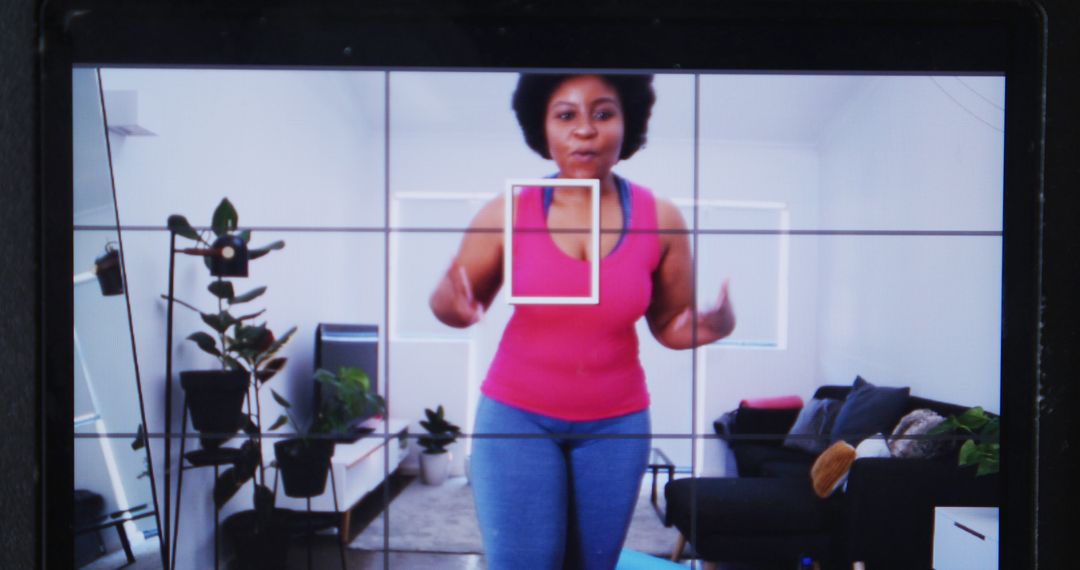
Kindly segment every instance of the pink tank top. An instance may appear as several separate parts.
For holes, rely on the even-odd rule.
[[[487,397],[524,410],[564,420],[585,421],[615,417],[644,410],[650,402],[640,361],[635,324],[649,306],[652,292],[652,277],[660,258],[655,199],[648,189],[630,184],[631,216],[625,223],[627,231],[615,249],[601,259],[599,305],[516,305],[481,389]],[[526,187],[520,193],[514,225],[519,231],[513,235],[514,295],[549,296],[560,295],[587,296],[589,287],[590,262],[571,257],[559,248],[547,230],[540,187]]]

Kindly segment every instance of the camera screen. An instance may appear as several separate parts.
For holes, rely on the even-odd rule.
[[[862,453],[893,454],[913,440],[908,414],[927,407],[947,420],[977,406],[994,419],[1000,414],[1005,80],[1003,75],[664,72],[479,70],[76,67],[72,76],[74,187],[75,483],[90,518],[124,512],[120,530],[76,535],[77,563],[111,569],[127,563],[120,534],[138,558],[189,569],[244,555],[243,513],[258,513],[259,485],[271,490],[276,509],[326,514],[313,531],[317,568],[389,562],[393,568],[450,567],[448,559],[487,563],[495,549],[526,557],[513,543],[494,545],[490,529],[510,509],[530,528],[578,518],[528,508],[534,502],[585,512],[577,482],[629,496],[625,512],[607,506],[600,518],[626,531],[616,555],[670,557],[680,531],[665,524],[674,507],[663,486],[678,479],[742,479],[794,469],[804,487],[814,460],[841,439]],[[326,487],[307,500],[286,494],[281,442],[335,440]],[[191,371],[238,372],[237,409],[223,427],[199,429]],[[617,454],[575,462],[585,437],[577,426],[634,417],[596,440],[638,454],[620,484]],[[262,446],[258,462],[226,497],[223,472],[243,471],[244,446]],[[328,349],[320,325],[368,331]],[[502,485],[516,465],[525,465],[543,484]],[[504,417],[511,412],[542,418],[535,433]],[[285,556],[300,564],[308,554],[299,538]],[[119,294],[106,293],[110,268],[118,272]],[[133,448],[133,433],[143,433],[151,452]],[[211,407],[233,397],[213,391]],[[460,429],[437,432],[438,419]],[[711,524],[699,511],[693,525]]]

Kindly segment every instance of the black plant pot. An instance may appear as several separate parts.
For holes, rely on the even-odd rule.
[[[223,523],[222,528],[232,544],[235,556],[232,568],[236,570],[281,570],[287,567],[288,548],[291,535],[289,520],[291,512],[283,509],[274,509],[269,517],[263,521],[258,521],[255,510],[242,511],[229,516]]]
[[[214,255],[209,258],[210,273],[214,276],[227,277],[248,277],[249,252],[246,243],[238,236],[230,234],[219,237],[213,242],[212,248],[218,251],[219,255]]]
[[[243,424],[242,406],[249,387],[249,376],[246,371],[216,370],[181,371],[180,378],[182,387],[185,391],[192,424],[196,430],[206,435],[199,439],[205,449],[216,449],[240,429]]]
[[[285,494],[294,498],[305,498],[318,496],[324,492],[331,460],[334,452],[334,441],[329,439],[303,439],[296,438],[279,441],[274,444],[276,461],[280,470]]]

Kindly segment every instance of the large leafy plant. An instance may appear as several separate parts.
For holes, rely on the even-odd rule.
[[[958,416],[952,415],[932,430],[929,435],[940,435],[948,433],[964,434],[972,436],[964,441],[959,451],[959,466],[976,466],[976,476],[995,474],[1000,470],[1000,417],[988,414],[980,407],[972,407]]]
[[[219,276],[206,287],[216,301],[217,311],[203,311],[190,303],[174,298],[175,302],[198,313],[211,332],[196,332],[186,337],[203,351],[217,358],[224,370],[242,371],[248,374],[252,385],[242,426],[248,438],[241,446],[232,467],[222,472],[215,484],[214,499],[219,509],[248,481],[257,479],[254,489],[254,501],[259,521],[265,521],[273,508],[273,493],[265,484],[265,471],[260,444],[262,429],[260,395],[261,387],[285,367],[287,359],[276,355],[297,331],[294,326],[278,337],[265,322],[256,322],[266,309],[248,311],[241,314],[240,307],[263,296],[267,289],[264,285],[237,294],[233,282]],[[209,230],[197,231],[182,214],[168,217],[167,227],[177,235],[195,242],[194,247],[179,249],[180,253],[203,257],[208,268],[212,268],[214,258],[223,256],[223,248],[214,246],[225,238],[235,238],[246,247],[251,237],[250,230],[238,230],[238,212],[226,197],[215,209]],[[279,240],[258,248],[247,247],[248,260],[255,260],[284,247],[285,243]],[[267,430],[275,430],[286,422],[284,415]]]
[[[320,432],[347,436],[355,419],[385,412],[385,401],[382,396],[373,392],[369,376],[361,369],[356,367],[341,367],[336,374],[325,369],[318,369],[314,378],[324,386],[324,396],[317,414],[315,425]]]

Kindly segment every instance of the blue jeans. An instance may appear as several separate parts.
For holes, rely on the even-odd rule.
[[[470,468],[488,570],[532,570],[584,569],[611,570],[615,568],[635,507],[650,448],[650,423],[648,410],[619,417],[595,421],[566,421],[535,414],[482,397],[478,409],[474,433],[482,436],[474,439]]]

